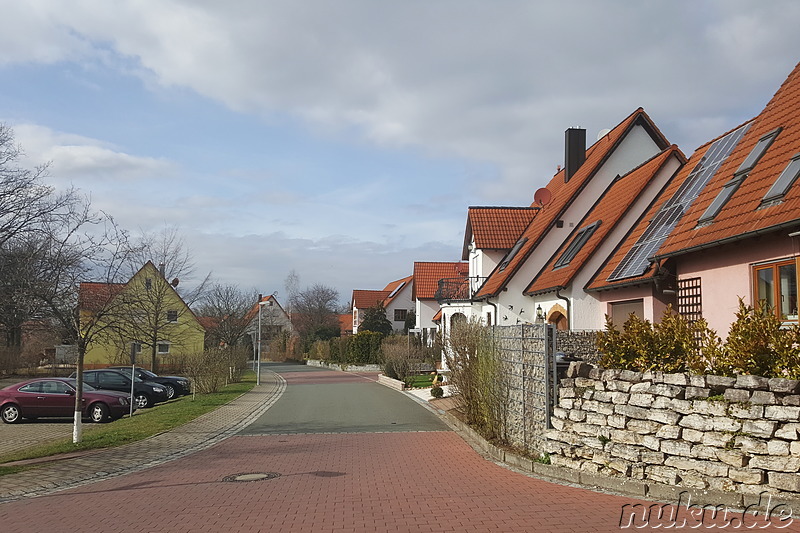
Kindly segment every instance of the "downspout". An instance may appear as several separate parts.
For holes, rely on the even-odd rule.
[[[573,324],[571,316],[571,303],[569,299],[563,296],[561,296],[559,292],[563,287],[558,287],[555,292],[557,298],[563,300],[566,304],[567,316],[568,326],[568,330],[572,330],[572,326]]]
[[[493,304],[488,297],[485,301],[485,302],[490,305],[494,308],[494,314],[493,325],[496,326],[498,325],[498,313],[497,306],[494,302]]]

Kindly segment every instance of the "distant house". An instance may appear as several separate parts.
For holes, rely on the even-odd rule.
[[[680,313],[690,318],[704,317],[711,327],[724,337],[735,317],[739,299],[750,305],[767,305],[783,322],[796,323],[798,319],[798,259],[800,247],[800,187],[797,183],[800,172],[800,63],[795,68],[759,115],[698,148],[680,172],[620,244],[611,258],[595,275],[588,288],[606,307],[606,311],[620,324],[630,311],[649,319],[657,319],[657,310],[666,303],[674,304]]]
[[[412,297],[415,303],[416,322],[415,327],[419,332],[428,334],[430,339],[434,337],[438,327],[434,320],[434,316],[440,312],[440,302],[443,290],[449,291],[448,296],[461,299],[468,293],[468,285],[469,263],[465,262],[414,262]],[[447,280],[445,289],[440,288],[442,280]]]
[[[354,334],[358,332],[358,328],[364,318],[364,314],[367,309],[374,308],[378,306],[383,307],[395,333],[399,333],[404,330],[407,317],[414,309],[414,304],[411,298],[413,275],[390,282],[381,290],[365,290],[357,289],[353,291],[351,301],[352,318],[351,327]]]
[[[91,323],[101,333],[93,338],[87,349],[84,362],[87,368],[101,367],[130,361],[131,353],[135,354],[138,364],[153,366],[170,365],[179,356],[203,351],[205,329],[171,284],[165,279],[163,273],[149,260],[127,283],[118,284],[104,283],[81,283],[79,287],[79,308],[81,328],[89,328]]]
[[[259,338],[259,322],[261,326],[261,334],[260,338],[262,351],[262,356],[268,348],[270,341],[284,332],[292,333],[293,329],[289,315],[282,307],[274,295],[263,296],[259,294],[257,301],[247,313],[244,318],[247,325],[245,331],[255,352],[258,348]]]

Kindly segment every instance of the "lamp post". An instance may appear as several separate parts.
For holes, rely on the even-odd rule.
[[[262,333],[262,309],[265,302],[263,301],[259,301],[258,314],[258,329],[257,340],[258,344],[257,349],[257,364],[256,362],[257,385],[260,385],[260,373],[261,355]]]

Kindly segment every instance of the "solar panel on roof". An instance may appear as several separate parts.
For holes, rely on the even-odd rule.
[[[675,227],[682,216],[715,174],[720,166],[728,157],[749,127],[748,123],[714,142],[675,193],[661,208],[652,219],[646,230],[612,273],[607,281],[613,281],[640,276],[645,273],[650,264],[650,259],[657,251]]]

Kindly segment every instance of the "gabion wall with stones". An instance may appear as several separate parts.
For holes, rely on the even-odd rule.
[[[506,406],[508,415],[507,424],[509,444],[525,450],[539,449],[538,442],[547,427],[547,389],[550,383],[551,370],[548,364],[546,326],[541,324],[529,324],[512,326],[497,326],[492,329],[498,356],[502,362],[506,375],[502,377],[507,380],[509,391],[508,400]]]
[[[752,376],[730,377],[605,370],[583,363],[573,363],[560,384],[558,404],[551,419],[554,429],[545,432],[544,450],[550,455],[551,463],[589,472],[685,487],[757,494],[764,492],[796,496],[800,489],[800,381]]]
[[[557,331],[557,350],[568,355],[573,355],[586,362],[595,363],[599,360],[600,354],[596,347],[597,335],[597,331],[592,330],[590,331]]]

